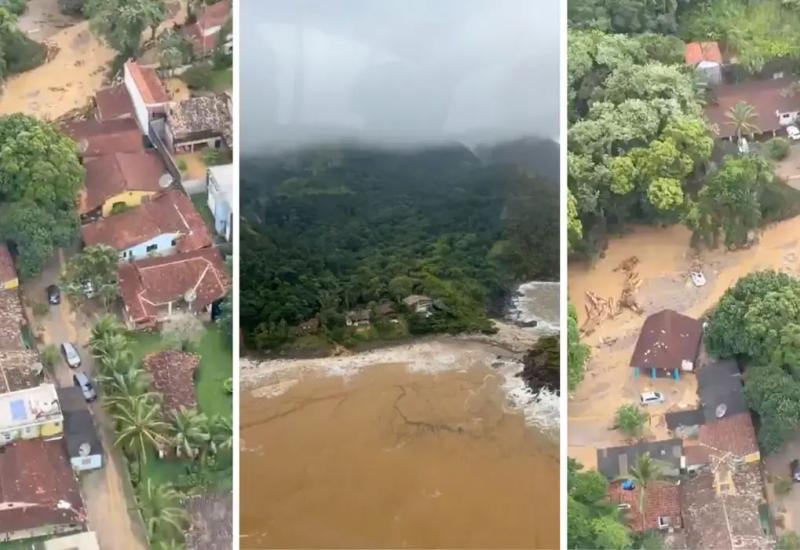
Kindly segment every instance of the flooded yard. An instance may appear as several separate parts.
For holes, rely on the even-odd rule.
[[[585,320],[586,292],[593,292],[604,298],[618,298],[623,288],[625,275],[618,267],[627,257],[636,256],[639,260],[636,269],[642,282],[636,299],[645,312],[640,316],[625,308],[616,318],[604,320],[585,340],[592,348],[592,356],[587,366],[584,380],[569,398],[569,454],[592,466],[596,448],[622,443],[621,435],[611,429],[614,413],[620,405],[635,400],[640,392],[652,389],[665,392],[668,406],[684,408],[693,404],[696,382],[693,376],[686,376],[678,383],[668,380],[653,381],[646,377],[633,378],[629,364],[639,331],[647,315],[669,308],[695,318],[701,317],[718,302],[724,292],[743,276],[754,271],[773,269],[800,275],[800,218],[794,218],[765,228],[757,244],[747,250],[731,252],[724,249],[696,252],[689,246],[691,234],[685,226],[677,225],[664,228],[637,226],[625,235],[612,240],[603,256],[592,265],[572,262],[569,267],[569,298],[576,308],[580,325]],[[699,266],[708,281],[704,287],[696,287],[689,281],[689,270]],[[655,410],[650,432],[653,437],[663,434],[663,410]]]

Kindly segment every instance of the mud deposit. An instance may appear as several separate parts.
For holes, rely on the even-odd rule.
[[[510,410],[503,375],[495,368],[478,364],[444,370],[415,370],[404,364],[374,364],[367,368],[335,373],[298,368],[295,377],[252,377],[242,392],[241,429],[241,547],[250,548],[557,548],[559,543],[559,468],[557,443],[526,424],[523,414]]]

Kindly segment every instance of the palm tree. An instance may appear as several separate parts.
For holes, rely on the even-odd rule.
[[[741,140],[743,134],[750,134],[761,131],[754,122],[758,115],[755,111],[753,107],[745,102],[738,102],[726,112],[726,116],[734,126],[738,140]]]
[[[113,412],[114,408],[120,404],[127,402],[129,397],[144,395],[155,397],[156,394],[148,392],[150,382],[148,374],[141,368],[131,364],[125,371],[110,370],[108,374],[98,375],[98,380],[102,385],[104,392],[104,403],[107,409]]]
[[[164,542],[182,537],[182,533],[189,520],[187,512],[182,506],[180,493],[168,484],[155,486],[151,479],[147,479],[140,487],[138,499],[147,530],[149,540],[153,542],[156,538]]]
[[[90,339],[90,349],[93,356],[100,361],[116,352],[120,352],[130,349],[130,341],[127,335],[114,333],[104,333],[99,339]]]
[[[233,435],[231,418],[220,415],[216,415],[210,419],[210,427],[212,450],[215,453],[221,450],[232,450],[233,446]]]
[[[185,456],[194,459],[206,449],[211,439],[208,420],[205,414],[199,412],[195,409],[181,408],[173,414],[170,432],[173,446],[178,457]]]
[[[148,452],[156,449],[169,442],[164,435],[170,427],[162,418],[160,405],[152,399],[149,394],[128,396],[117,403],[112,415],[116,425],[118,437],[113,445],[121,447],[128,453],[133,454],[137,457],[139,465],[139,480],[141,480],[143,467],[147,460]]]
[[[105,314],[96,321],[91,331],[90,343],[102,339],[105,334],[124,334],[127,332],[124,326],[111,314]]]
[[[652,459],[648,453],[644,453],[638,457],[635,465],[631,467],[629,476],[626,478],[632,481],[639,491],[638,511],[642,520],[642,525],[644,528],[645,520],[645,506],[646,492],[649,486],[655,481],[659,480],[662,475],[662,465],[656,460]]]

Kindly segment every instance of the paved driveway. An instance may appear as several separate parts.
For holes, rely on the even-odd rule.
[[[119,453],[113,446],[114,437],[113,426],[108,415],[97,402],[89,405],[93,412],[105,453],[105,465],[101,469],[81,474],[80,480],[90,528],[95,531],[102,549],[140,550],[146,548],[144,529],[135,518],[133,507],[132,489],[125,475],[124,466]],[[73,342],[78,348],[82,361],[81,369],[94,379],[95,373],[94,361],[86,346],[90,335],[91,320],[73,306],[64,294],[59,306],[51,306],[47,314],[35,320],[35,325],[43,330],[44,343],[58,345],[65,341]],[[30,306],[34,302],[46,303],[45,287],[58,282],[59,274],[65,259],[64,253],[60,250],[58,255],[51,260],[39,277],[22,285],[26,304]],[[73,372],[61,357],[54,367],[54,375],[59,386],[71,385]],[[28,316],[34,319],[30,310]]]

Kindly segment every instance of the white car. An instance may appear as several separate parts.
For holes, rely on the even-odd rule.
[[[81,359],[79,354],[77,350],[73,344],[69,342],[65,342],[61,344],[61,351],[63,356],[69,367],[74,368],[78,368],[81,364]]]
[[[662,393],[658,392],[651,391],[640,394],[640,403],[644,406],[652,404],[663,403],[665,399]]]
[[[706,284],[706,280],[702,272],[698,272],[692,271],[694,272],[690,272],[690,276],[695,287],[701,287]]]
[[[795,141],[800,140],[800,130],[797,126],[791,125],[786,128],[788,138],[791,140]]]

